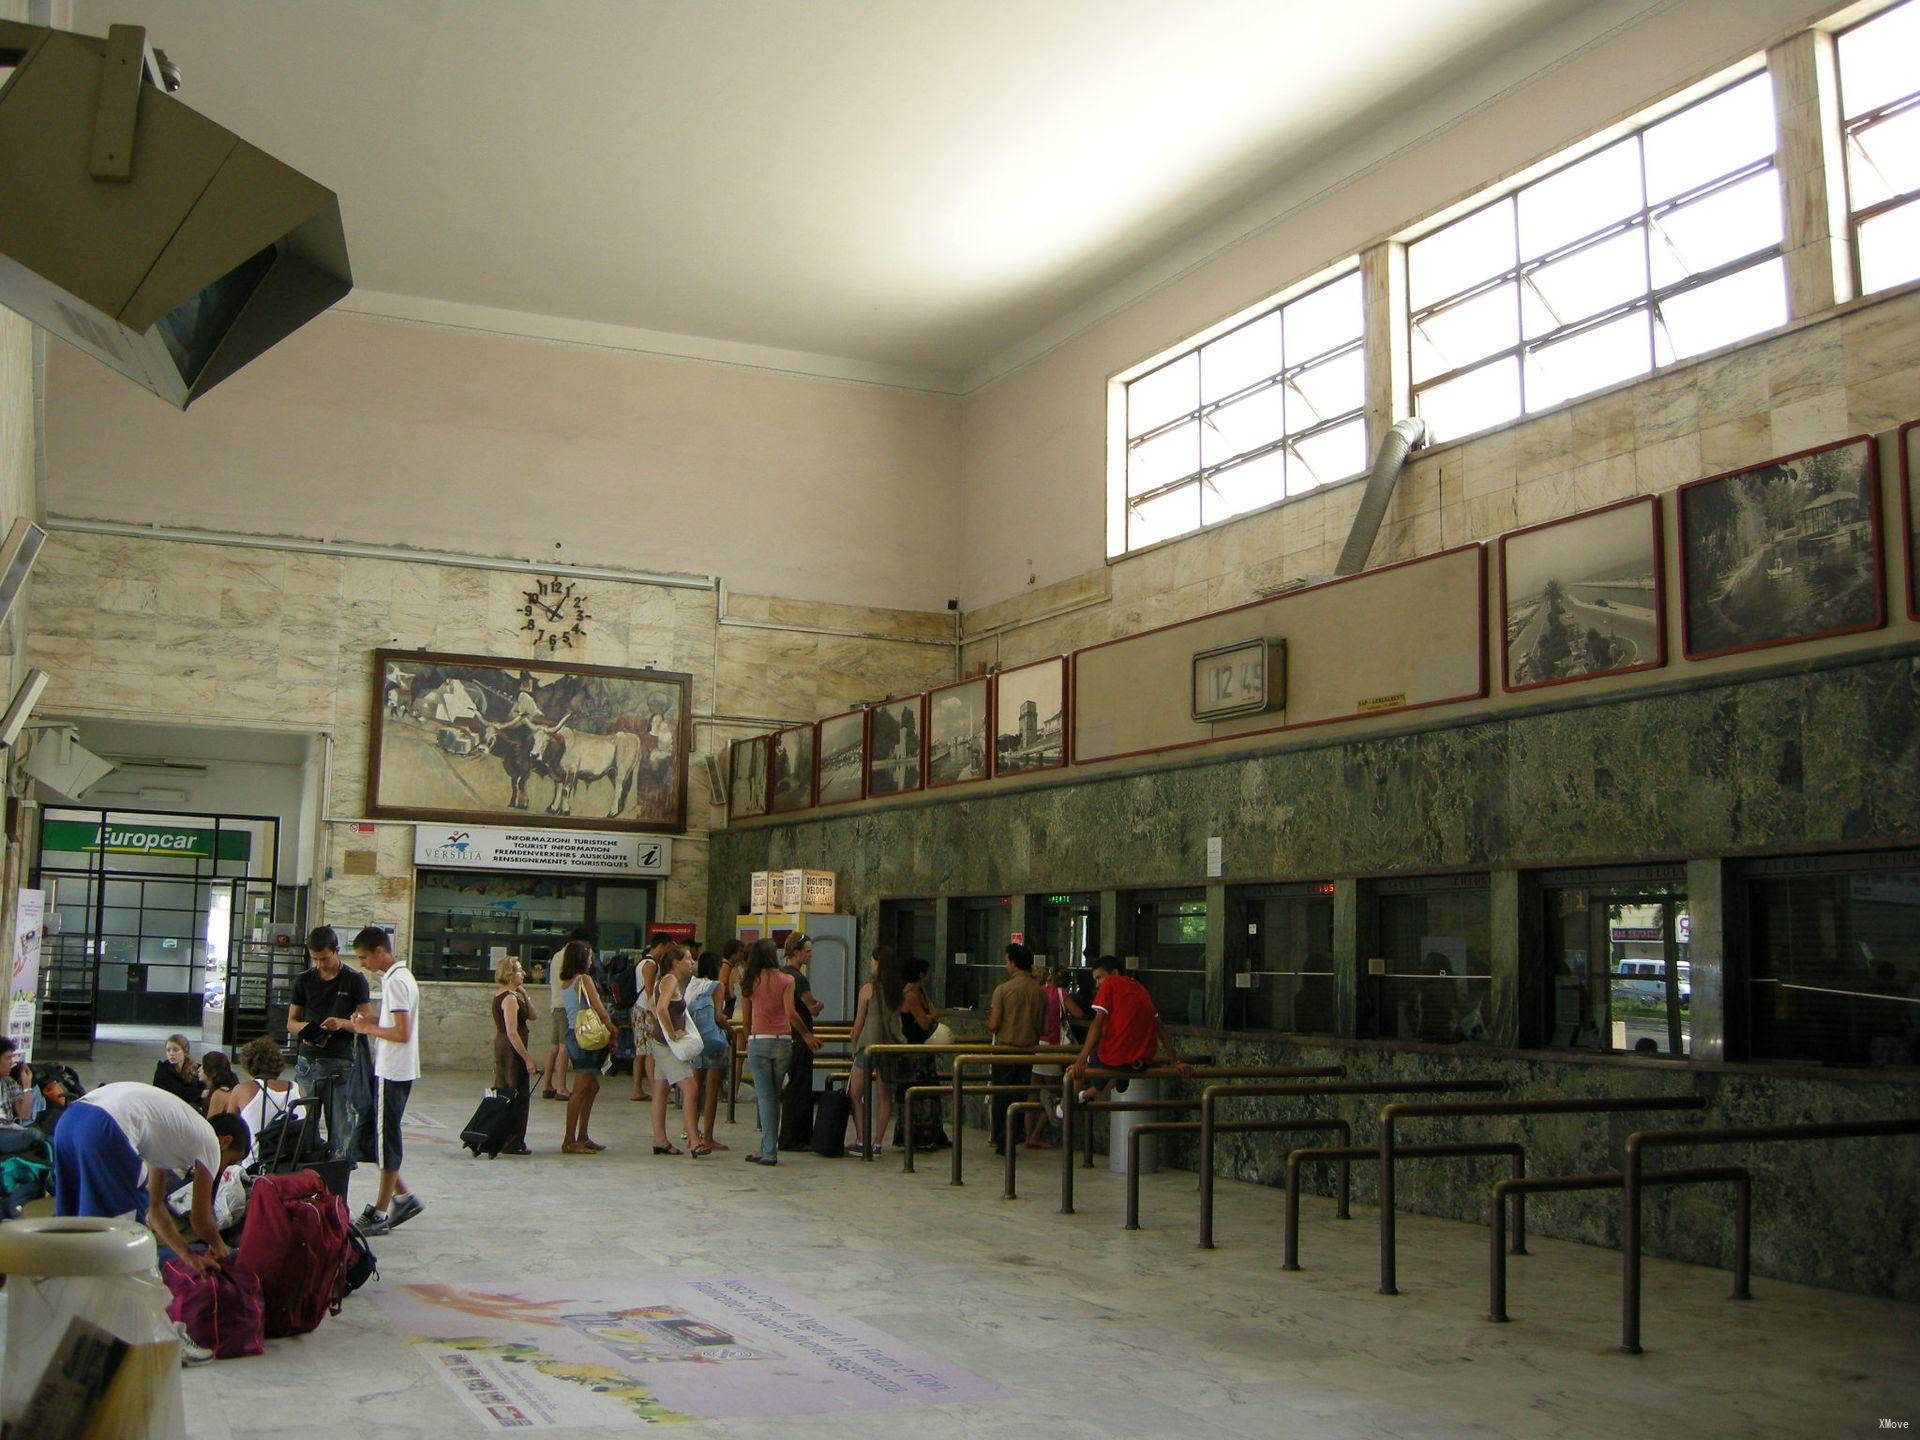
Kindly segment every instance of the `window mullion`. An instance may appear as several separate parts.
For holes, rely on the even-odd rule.
[[[1528,413],[1527,398],[1527,368],[1525,358],[1526,333],[1523,291],[1518,281],[1518,273],[1526,258],[1522,251],[1518,212],[1518,194],[1509,198],[1509,207],[1512,221],[1515,261],[1514,299],[1516,315],[1516,333],[1521,343],[1516,361],[1519,405],[1519,413],[1523,416]]]
[[[1639,219],[1643,242],[1643,260],[1646,289],[1647,322],[1646,326],[1648,374],[1657,368],[1658,358],[1654,335],[1654,327],[1658,322],[1653,301],[1654,278],[1652,272],[1650,235],[1652,224],[1650,196],[1648,190],[1645,138],[1645,131],[1636,133],[1636,147],[1640,188],[1641,209]]]

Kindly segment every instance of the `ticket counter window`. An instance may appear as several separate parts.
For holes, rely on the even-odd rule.
[[[1378,950],[1383,972],[1373,977],[1376,988],[1374,1029],[1380,1037],[1437,1043],[1487,1040],[1490,1036],[1491,970],[1489,961],[1490,895],[1485,877],[1422,877],[1376,887]]]
[[[1333,947],[1333,885],[1329,882],[1239,888],[1229,893],[1229,942],[1240,950],[1227,996],[1227,1020],[1230,1028],[1305,1034],[1333,1034],[1337,1026]]]
[[[1920,851],[1753,861],[1745,870],[1751,921],[1751,959],[1748,992],[1750,1058],[1861,1066],[1920,1067]]]
[[[1207,905],[1203,890],[1137,894],[1129,898],[1134,920],[1132,953],[1141,963],[1134,977],[1147,988],[1164,1023],[1197,1026],[1205,1023]]]
[[[995,987],[1005,978],[1005,948],[1011,939],[1011,896],[961,898],[951,902],[950,929],[952,953],[949,960],[944,1007],[986,1009]]]
[[[926,961],[931,966],[935,960],[936,924],[936,902],[929,898],[883,900],[880,905],[880,943],[889,945],[901,962]]]
[[[1031,928],[1027,941],[1035,956],[1036,962],[1067,969],[1085,968],[1100,954],[1100,898],[1096,893],[1078,892],[1041,895],[1028,898],[1028,915]]]
[[[1550,1046],[1635,1054],[1684,1055],[1690,1052],[1691,966],[1689,956],[1690,926],[1682,867],[1641,867],[1630,875],[1607,872],[1548,872],[1540,878],[1547,980],[1544,989],[1546,1043]]]

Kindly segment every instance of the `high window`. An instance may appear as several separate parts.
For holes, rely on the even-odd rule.
[[[1408,246],[1412,368],[1417,409],[1441,440],[1479,431],[1783,324],[1787,320],[1781,192],[1775,167],[1774,107],[1769,77],[1763,72],[1718,92],[1472,212]]]
[[[1920,72],[1913,63],[1920,54],[1920,4],[1910,1],[1842,33],[1838,39],[1841,103],[1844,116],[1849,202],[1861,294],[1866,294],[1920,278]]]
[[[1124,385],[1126,448],[1123,550],[1132,551],[1357,474],[1366,468],[1364,315],[1358,271],[1319,286],[1143,373]]]

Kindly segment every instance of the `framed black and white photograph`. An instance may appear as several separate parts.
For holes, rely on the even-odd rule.
[[[923,743],[925,736],[925,695],[914,695],[903,699],[886,701],[871,708],[869,723],[868,796],[881,796],[919,790],[923,782]]]
[[[1697,659],[1875,629],[1885,622],[1874,443],[1870,436],[1859,436],[1683,486],[1677,491],[1685,654]]]
[[[933,689],[926,694],[927,716],[926,783],[929,789],[984,780],[990,775],[991,707],[991,685],[985,676]]]
[[[817,725],[818,783],[816,803],[823,806],[859,800],[865,797],[867,711],[858,710],[820,720]]]
[[[804,809],[813,805],[815,793],[815,725],[809,724],[775,732],[771,737],[769,812],[780,813]]]
[[[768,799],[768,774],[767,759],[770,737],[764,735],[733,741],[730,747],[729,798],[728,811],[729,819],[749,818],[766,814]]]
[[[1003,776],[1057,768],[1066,765],[1067,705],[1067,659],[1058,656],[1002,671],[995,678],[995,736],[994,775]]]
[[[1500,540],[1504,689],[1515,691],[1655,668],[1666,663],[1660,500],[1649,495],[1510,533]]]
[[[1901,425],[1896,437],[1902,478],[1902,513],[1904,525],[1907,584],[1907,610],[1910,618],[1920,619],[1920,419]]]

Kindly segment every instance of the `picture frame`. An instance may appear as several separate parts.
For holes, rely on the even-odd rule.
[[[926,720],[922,766],[927,790],[983,781],[991,776],[992,714],[992,687],[989,676],[983,675],[926,691]]]
[[[769,736],[769,764],[768,813],[787,813],[810,808],[815,804],[816,786],[815,747],[816,729],[813,723],[780,729]]]
[[[1667,663],[1664,552],[1660,498],[1646,495],[1506,533],[1499,540],[1502,686],[1509,693],[1659,668]]]
[[[926,699],[925,693],[881,702],[868,711],[868,763],[867,794],[869,798],[920,791],[924,783],[924,755]]]
[[[866,798],[868,711],[861,709],[822,719],[816,725],[817,781],[815,803],[820,806],[850,803]]]
[[[691,747],[691,677],[683,673],[438,652],[378,649],[373,652],[373,685],[366,813],[371,817],[458,823],[673,833],[686,829],[688,753]]]
[[[769,736],[761,735],[732,741],[729,750],[729,765],[728,820],[758,817],[766,814],[769,801]]]
[[[1677,491],[1684,654],[1691,661],[1879,629],[1886,621],[1875,444],[1871,436],[1859,435],[1683,485]]]
[[[995,717],[993,774],[997,777],[1064,768],[1068,762],[1068,659],[1062,655],[1003,670],[994,675],[993,713]]]
[[[1905,565],[1907,585],[1906,606],[1909,619],[1920,620],[1920,418],[1900,425],[1895,435],[1901,479],[1902,515],[1905,545]]]

